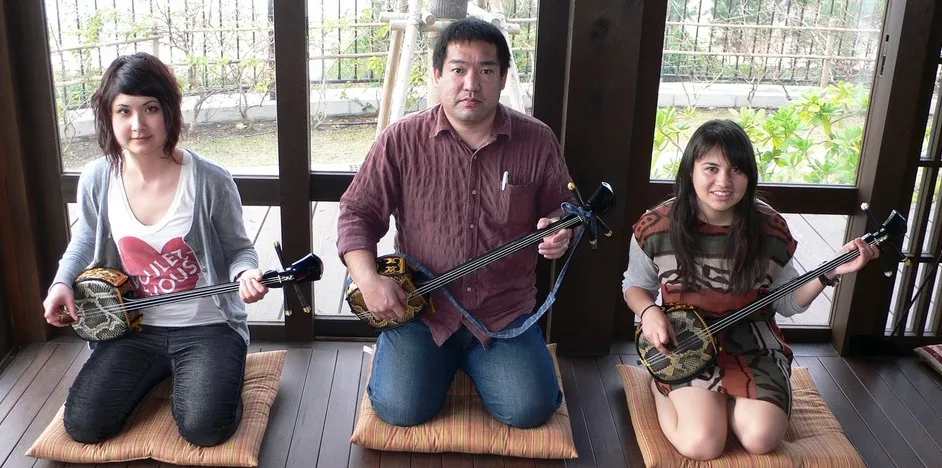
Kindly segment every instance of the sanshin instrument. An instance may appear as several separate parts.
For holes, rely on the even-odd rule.
[[[417,319],[434,308],[430,300],[430,293],[457,279],[541,241],[543,237],[565,229],[583,225],[587,219],[592,219],[608,210],[614,203],[614,193],[609,184],[603,182],[593,195],[582,206],[570,211],[560,219],[546,227],[512,241],[481,256],[459,265],[439,275],[432,277],[426,275],[415,265],[410,264],[406,256],[397,254],[387,255],[377,258],[377,270],[379,274],[389,277],[396,281],[407,294],[406,313],[404,317],[396,320],[384,320],[376,317],[368,310],[360,290],[351,278],[347,287],[346,300],[356,316],[373,327],[382,330],[398,327]],[[574,184],[570,183],[569,188],[580,198]]]
[[[120,338],[133,329],[139,329],[143,316],[141,309],[166,304],[238,291],[239,285],[238,281],[203,287],[190,290],[142,298],[133,298],[133,290],[129,276],[117,269],[107,268],[94,268],[81,273],[72,285],[78,320],[70,324],[77,335],[86,341],[101,341]],[[271,270],[263,274],[261,283],[271,288],[279,288],[285,286],[319,280],[323,272],[323,263],[315,254],[309,254],[282,271]],[[280,248],[276,245],[280,257]]]
[[[712,320],[706,318],[705,314],[695,306],[668,302],[662,307],[675,334],[678,343],[665,345],[670,353],[664,355],[643,336],[641,324],[636,328],[635,341],[640,361],[657,381],[668,384],[677,384],[692,380],[714,366],[717,353],[716,334],[738,323],[807,283],[843,264],[851,261],[859,256],[859,251],[855,249],[844,253],[814,269],[799,276],[739,310],[721,318]],[[906,220],[894,210],[877,231],[863,235],[862,240],[870,245],[879,247],[903,234],[906,228]]]

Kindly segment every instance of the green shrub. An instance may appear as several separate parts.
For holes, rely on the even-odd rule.
[[[754,143],[761,182],[851,185],[855,183],[863,135],[863,127],[869,100],[869,91],[861,84],[841,82],[824,88],[812,88],[785,106],[771,110],[747,108],[728,109],[728,116],[718,115],[713,111],[691,108],[680,110],[670,107],[658,109],[654,139],[651,176],[660,179],[673,179],[684,146],[696,127],[689,122],[701,122],[709,118],[730,118],[742,126]]]

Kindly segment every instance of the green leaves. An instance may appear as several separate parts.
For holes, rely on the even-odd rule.
[[[861,84],[841,82],[824,88],[812,88],[785,106],[771,110],[747,108],[728,109],[729,118],[741,125],[754,144],[761,181],[786,183],[851,184],[855,183],[862,142],[864,121],[869,100],[869,91]],[[698,124],[711,118],[722,118],[713,111],[691,108],[681,111],[671,107],[657,109],[651,177],[673,179],[684,146]]]

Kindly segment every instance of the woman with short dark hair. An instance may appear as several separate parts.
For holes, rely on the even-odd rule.
[[[240,197],[230,173],[178,144],[182,128],[181,93],[172,71],[155,56],[139,53],[116,58],[105,72],[92,99],[98,140],[105,156],[88,164],[80,177],[77,200],[80,209],[75,232],[62,258],[44,304],[46,322],[61,328],[78,319],[71,285],[83,270],[97,267],[118,268],[129,275],[137,298],[184,291],[239,279],[239,292],[158,305],[144,310],[141,328],[115,340],[99,342],[69,390],[63,421],[68,434],[78,442],[97,443],[117,435],[150,388],[170,376],[173,380],[172,400],[173,414],[183,439],[199,446],[213,446],[225,441],[237,430],[242,414],[241,394],[248,337],[244,304],[260,300],[267,292],[254,248],[244,229]]]

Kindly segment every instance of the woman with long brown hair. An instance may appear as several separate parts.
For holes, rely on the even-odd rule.
[[[633,227],[629,264],[622,280],[625,302],[640,318],[643,336],[666,355],[678,341],[665,314],[655,300],[659,295],[664,303],[683,303],[698,307],[712,319],[721,318],[740,309],[797,276],[792,257],[797,245],[784,218],[757,197],[758,173],[754,148],[743,128],[730,120],[711,120],[697,129],[686,146],[675,180],[675,197],[647,211]],[[842,251],[859,250],[860,256],[808,283],[716,336],[719,352],[714,366],[687,383],[669,385],[651,381],[660,425],[667,438],[682,455],[699,460],[710,460],[722,454],[730,430],[750,453],[762,454],[773,450],[784,437],[791,407],[790,368],[793,356],[774,320],[776,313],[788,316],[804,311],[825,287],[835,284],[837,276],[860,270],[868,261],[879,256],[879,250],[857,239],[843,246]]]

